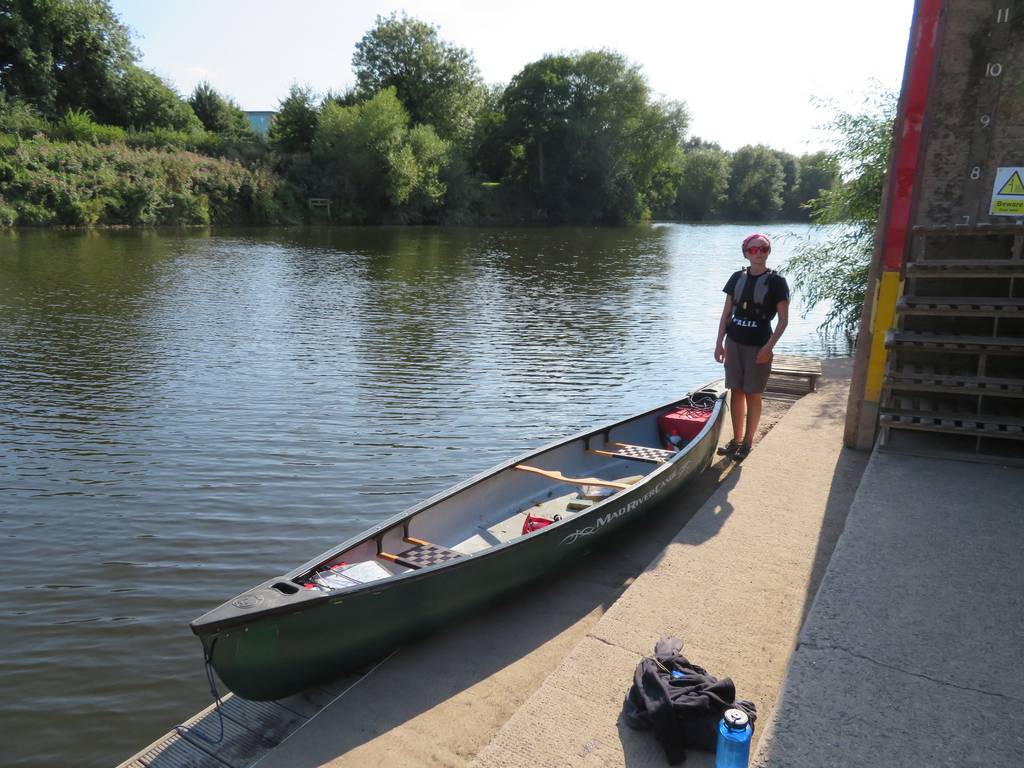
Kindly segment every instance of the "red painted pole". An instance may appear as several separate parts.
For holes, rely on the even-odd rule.
[[[904,112],[898,126],[900,132],[896,148],[896,159],[890,184],[890,207],[884,247],[883,263],[886,271],[899,271],[903,264],[909,229],[914,185],[926,111],[928,106],[930,81],[934,62],[942,4],[942,0],[920,0],[916,24],[912,30],[912,53],[909,60],[910,72],[904,96]]]

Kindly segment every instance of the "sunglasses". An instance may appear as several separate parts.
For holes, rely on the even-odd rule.
[[[749,246],[746,248],[746,252],[752,254],[764,253],[766,255],[770,253],[770,246],[765,245],[761,246],[753,245],[755,246]]]

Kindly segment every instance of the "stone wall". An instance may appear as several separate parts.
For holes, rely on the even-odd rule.
[[[1013,222],[1011,218],[987,215],[996,169],[1002,166],[1024,166],[1024,3],[1020,0],[946,0],[937,65],[932,84],[924,141],[923,161],[918,174],[919,194],[914,224],[945,225]],[[1010,17],[1006,23],[997,22],[1001,10]]]

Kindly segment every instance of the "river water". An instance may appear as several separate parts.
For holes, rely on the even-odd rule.
[[[664,225],[614,229],[356,229],[65,233],[25,232],[0,236],[0,553],[8,582],[0,594],[0,764],[7,766],[113,766],[209,702],[198,645],[187,622],[241,590],[312,557],[371,524],[510,456],[589,425],[658,404],[722,374],[712,355],[725,280],[742,262],[738,244],[752,227]],[[822,313],[802,319],[797,295],[791,324],[777,351],[818,356],[847,353],[844,345],[827,345],[815,331]],[[802,225],[764,225],[776,238],[771,264],[780,265],[809,228]]]

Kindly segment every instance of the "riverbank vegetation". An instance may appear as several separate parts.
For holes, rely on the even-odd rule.
[[[281,102],[267,138],[255,133],[235,101],[202,82],[187,99],[156,75],[141,68],[129,33],[104,0],[17,0],[0,22],[0,226],[123,224],[275,224],[322,220],[344,223],[630,223],[652,218],[693,221],[809,219],[807,204],[832,190],[840,166],[827,152],[797,156],[759,144],[728,152],[712,141],[687,136],[690,115],[685,104],[657,99],[636,64],[609,50],[551,54],[528,64],[505,85],[485,85],[470,51],[442,40],[436,27],[404,15],[382,16],[357,44],[351,60],[356,82],[345,90],[319,95],[296,84]]]
[[[829,307],[823,327],[825,331],[843,333],[853,338],[861,317],[892,140],[897,101],[895,93],[876,87],[857,111],[836,110],[833,105],[825,105],[834,115],[827,127],[833,136],[835,157],[840,173],[838,179],[808,204],[813,223],[830,227],[827,237],[813,239],[798,246],[796,255],[786,262],[785,269],[801,295],[807,312],[822,302]]]

